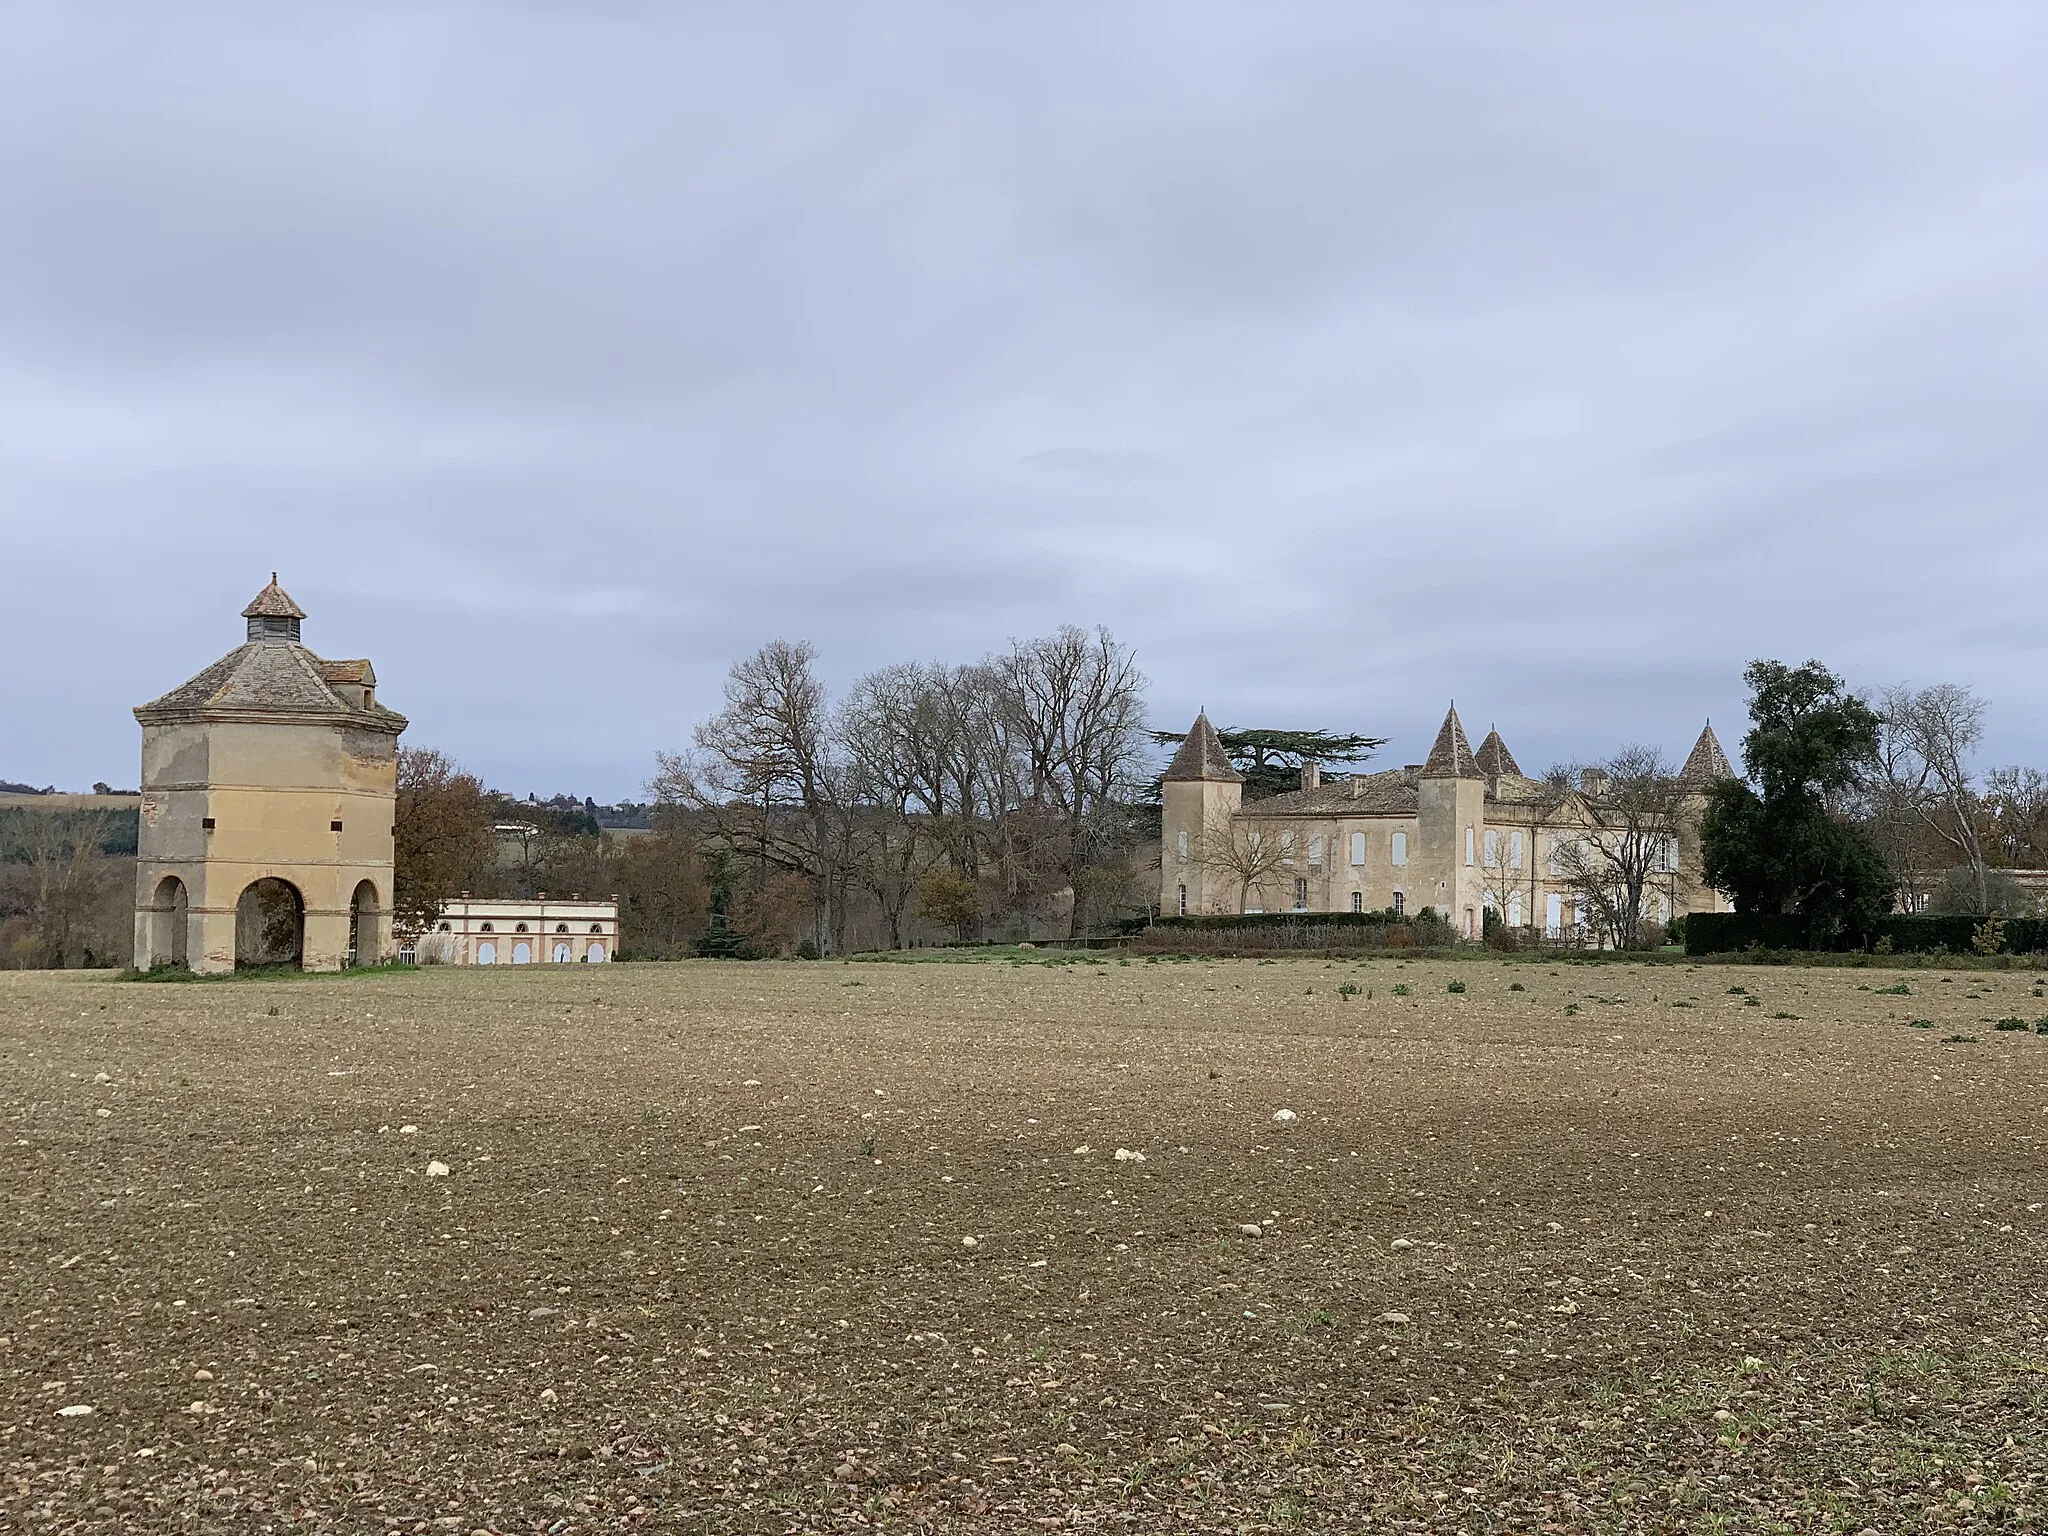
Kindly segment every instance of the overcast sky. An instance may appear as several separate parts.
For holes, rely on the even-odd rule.
[[[626,797],[712,707],[729,661],[778,635],[815,641],[834,685],[895,659],[965,659],[1064,622],[1106,625],[1139,652],[1157,721],[1319,726],[1391,735],[1383,762],[1419,761],[1451,697],[1475,736],[1496,722],[1527,769],[1648,739],[1681,757],[1708,714],[1736,749],[1746,659],[1820,657],[1859,682],[1961,680],[1992,699],[1990,759],[2048,763],[2042,596],[2048,565],[2048,10],[2003,3],[1158,5],[625,4],[36,6],[0,8],[0,779],[135,782],[140,734],[129,712],[240,642],[239,609],[276,567],[323,655],[370,656],[414,743],[442,747],[504,789]]]

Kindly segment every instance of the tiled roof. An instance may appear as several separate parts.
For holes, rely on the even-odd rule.
[[[1399,769],[1326,781],[1314,789],[1290,791],[1256,801],[1239,814],[1251,819],[1269,815],[1301,815],[1333,817],[1415,813],[1420,802],[1415,781],[1405,772]]]
[[[1475,761],[1453,703],[1446,717],[1422,771],[1423,778],[1458,778],[1483,776]]]
[[[376,679],[370,663],[367,659],[324,660],[319,663],[323,677],[328,681],[374,686]]]
[[[1679,778],[1682,782],[1703,784],[1719,779],[1728,779],[1737,777],[1709,722],[1680,770]]]
[[[1482,772],[1491,778],[1507,775],[1521,776],[1521,771],[1512,754],[1505,745],[1497,730],[1493,729],[1489,733],[1476,754],[1476,761]]]
[[[328,684],[327,663],[301,644],[278,640],[251,641],[235,649],[185,683],[134,711],[145,724],[164,717],[219,712],[333,716],[338,723],[350,719],[368,728],[396,732],[405,728],[405,717],[376,704],[360,709],[348,703]],[[367,663],[343,663],[361,667],[367,673]]]
[[[287,618],[304,619],[306,615],[277,583],[277,573],[273,572],[271,581],[242,611],[243,618]]]
[[[1244,778],[1231,765],[1204,711],[1198,715],[1162,777],[1162,782],[1206,781],[1242,783]]]

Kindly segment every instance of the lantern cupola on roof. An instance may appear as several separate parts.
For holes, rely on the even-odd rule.
[[[242,611],[242,616],[248,621],[247,640],[254,641],[270,639],[297,642],[301,640],[301,621],[307,616],[278,584],[277,573],[273,572],[270,582]]]

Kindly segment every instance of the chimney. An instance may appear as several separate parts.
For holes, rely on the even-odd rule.
[[[1319,764],[1311,760],[1304,760],[1300,768],[1300,783],[1302,791],[1312,791],[1320,786],[1320,775]]]
[[[1581,787],[1584,793],[1594,796],[1605,795],[1609,786],[1608,776],[1603,770],[1596,768],[1588,768],[1583,771],[1581,777]]]
[[[1347,781],[1349,798],[1356,800],[1363,797],[1363,776],[1354,772]]]

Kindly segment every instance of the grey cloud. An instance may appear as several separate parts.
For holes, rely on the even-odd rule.
[[[1447,700],[1500,726],[1526,764],[1650,738],[1681,752],[1707,713],[1738,737],[1745,659],[1818,654],[1861,679],[1956,677],[1993,697],[1994,756],[2048,760],[2033,613],[2043,572],[2048,240],[2048,40],[2033,4],[1632,7],[1555,0],[1547,5],[683,8],[655,4],[257,7],[108,14],[25,4],[0,25],[0,720],[0,777],[132,779],[136,735],[126,712],[226,649],[247,594],[277,566],[331,654],[369,653],[416,731],[511,787],[626,794],[714,700],[726,662],[778,632],[817,640],[838,682],[893,658],[972,655],[1060,622],[1106,623],[1139,648],[1164,725],[1193,712],[1391,733],[1390,758],[1419,758]]]

